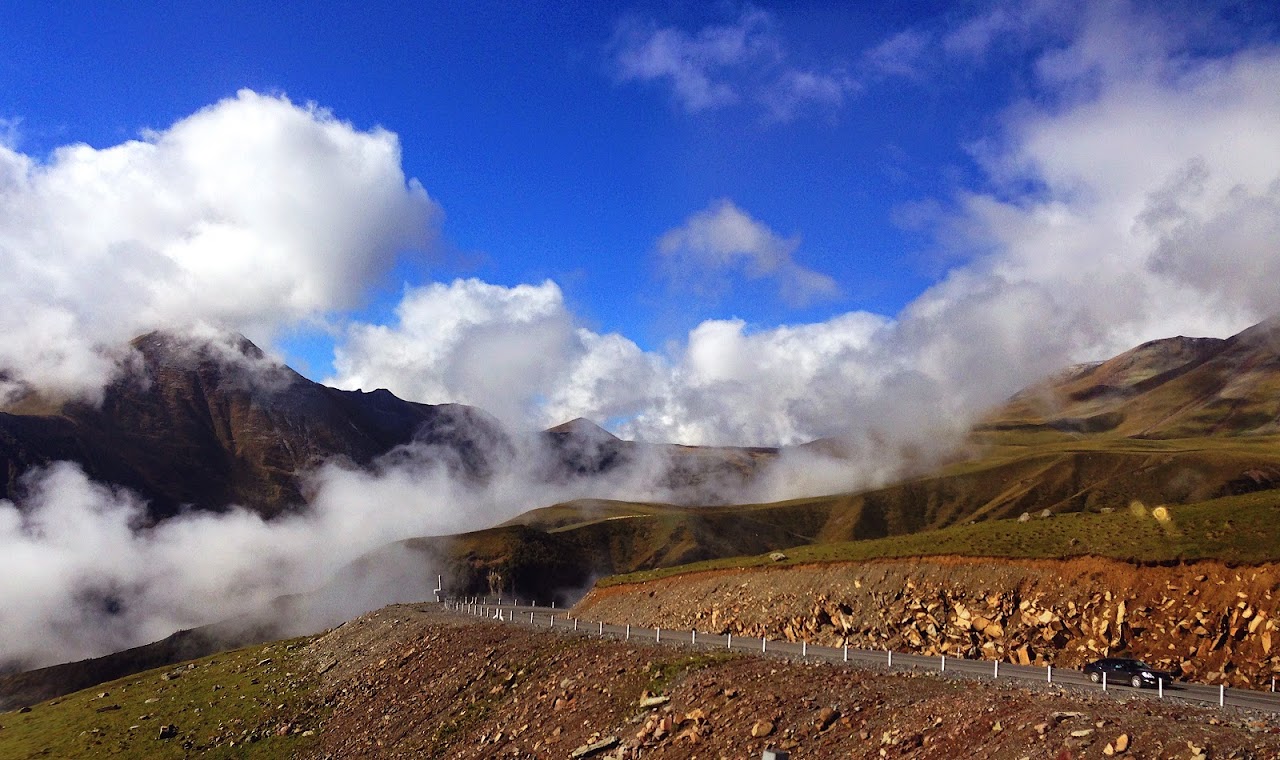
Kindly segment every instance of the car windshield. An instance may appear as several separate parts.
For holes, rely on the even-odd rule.
[[[1153,668],[1145,662],[1138,660],[1133,661],[1133,666],[1137,668],[1152,670]]]

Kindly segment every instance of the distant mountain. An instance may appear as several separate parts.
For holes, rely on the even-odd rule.
[[[495,457],[507,455],[512,447],[506,432],[486,413],[466,406],[417,404],[400,399],[387,391],[343,391],[317,384],[266,358],[259,348],[239,335],[224,341],[198,341],[155,331],[132,341],[142,362],[133,371],[111,384],[98,408],[82,403],[53,404],[31,397],[0,413],[0,497],[12,498],[25,471],[60,459],[79,463],[93,480],[125,486],[149,500],[150,517],[157,520],[174,514],[185,505],[215,511],[237,503],[270,517],[303,503],[301,473],[335,456],[360,466],[400,445],[419,442],[437,447],[463,477],[482,478],[492,469]]]
[[[1280,434],[1280,318],[1273,318],[1227,339],[1176,337],[1149,342],[1104,362],[1075,368],[1020,393],[1008,404],[994,412],[978,426],[980,430],[1020,430],[1049,429],[1066,432],[1101,433],[1140,438],[1182,438]]]
[[[236,503],[270,518],[305,503],[303,473],[335,458],[361,468],[401,446],[421,443],[460,477],[479,482],[517,454],[517,437],[482,410],[457,404],[434,405],[406,402],[384,389],[371,392],[337,390],[311,381],[265,356],[256,345],[238,334],[200,340],[155,331],[132,341],[140,362],[108,387],[99,407],[79,402],[60,403],[32,394],[0,411],[0,499],[18,496],[24,473],[59,460],[77,462],[93,480],[129,488],[148,501],[149,517],[159,521],[187,507],[217,511]],[[623,441],[586,419],[577,419],[533,435],[536,477],[554,484],[625,470],[648,486],[666,487],[685,502],[722,503],[739,491],[777,451],[768,448],[692,447]]]

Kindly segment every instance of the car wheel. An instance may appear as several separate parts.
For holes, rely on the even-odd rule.
[[[1094,683],[1099,683],[1101,679],[1099,672],[1091,672],[1089,675],[1090,680]]]
[[[1132,687],[1137,688],[1142,688],[1142,679],[1138,676],[1133,676],[1130,682]]]

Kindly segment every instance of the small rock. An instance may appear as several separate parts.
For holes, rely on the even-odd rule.
[[[786,560],[788,558],[787,555],[782,552],[773,552],[769,555],[770,561],[778,562]]]
[[[991,732],[998,733],[1003,731],[1003,727],[1001,721],[997,720],[993,724],[991,728]]]
[[[760,738],[768,736],[773,733],[775,726],[771,721],[765,720],[758,720],[753,725],[751,729],[751,736],[754,738]]]
[[[1094,729],[1079,729],[1081,730],[1072,731],[1070,734],[1071,737],[1076,738],[1084,738],[1089,736],[1094,733]]]
[[[1121,734],[1114,742],[1116,753],[1122,753],[1124,752],[1129,748],[1130,740],[1127,734]]]
[[[618,744],[619,739],[615,735],[590,744],[583,745],[577,748],[570,753],[570,757],[575,759],[588,756],[612,747]]]
[[[841,716],[839,711],[832,707],[828,706],[819,711],[816,722],[818,731],[824,731]]]
[[[639,705],[642,708],[652,708],[667,703],[671,698],[662,694],[657,696],[653,696],[645,697],[640,700]]]

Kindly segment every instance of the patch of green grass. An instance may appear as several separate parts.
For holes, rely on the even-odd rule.
[[[0,712],[0,758],[181,758],[195,755],[211,758],[243,757],[249,749],[256,758],[288,758],[305,748],[313,739],[301,732],[317,729],[324,710],[313,703],[311,674],[299,653],[306,640],[296,639],[227,652],[182,664],[139,673],[33,706],[29,712]],[[175,725],[175,737],[160,739],[162,726]]]
[[[1272,491],[1228,497],[1193,504],[1162,507],[1161,520],[1152,506],[1138,504],[1108,513],[1092,512],[1064,514],[1021,522],[1014,520],[992,520],[911,534],[869,540],[798,546],[784,551],[788,558],[778,563],[765,555],[720,559],[599,579],[598,586],[618,585],[707,570],[947,555],[1012,558],[1059,558],[1088,555],[1138,562],[1161,562],[1215,559],[1229,562],[1251,564],[1280,560],[1280,493]]]
[[[742,655],[726,652],[709,652],[693,654],[681,658],[652,663],[649,669],[649,682],[645,689],[652,694],[662,694],[674,683],[689,673],[710,667],[715,667]]]

